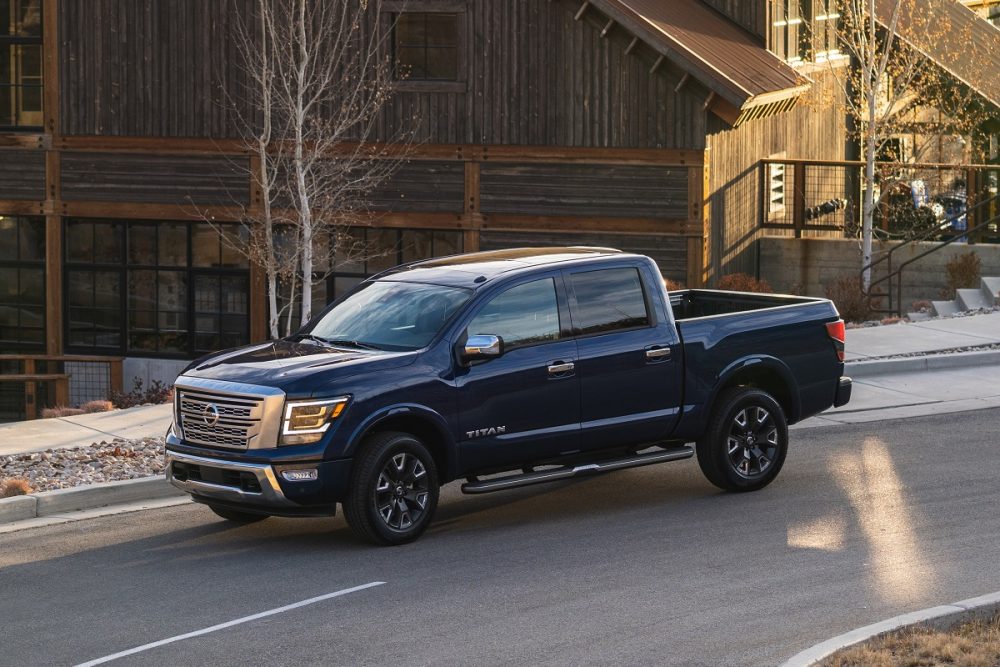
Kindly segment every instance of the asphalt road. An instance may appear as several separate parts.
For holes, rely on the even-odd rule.
[[[273,519],[247,527],[230,527],[200,506],[187,506],[91,520],[0,536],[0,665],[72,665],[373,581],[386,583],[137,653],[110,664],[442,665],[545,664],[773,665],[820,640],[897,614],[1000,590],[1000,466],[999,409],[978,412],[795,431],[784,471],[768,489],[749,495],[723,495],[704,481],[694,460],[485,496],[463,497],[454,485],[446,488],[436,523],[419,542],[402,548],[376,549],[356,541],[341,520]]]

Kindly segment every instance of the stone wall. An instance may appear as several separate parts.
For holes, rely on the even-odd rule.
[[[859,275],[861,263],[860,243],[856,240],[840,239],[799,239],[767,236],[758,241],[760,278],[767,280],[777,292],[787,292],[813,296],[825,296],[825,285],[843,275]],[[956,243],[909,265],[903,275],[903,310],[909,310],[913,301],[941,299],[941,290],[947,286],[946,264],[955,257],[973,250],[979,255],[982,265],[981,276],[1000,276],[1000,245],[977,244],[971,245]],[[894,267],[937,244],[929,243],[915,243],[893,254]],[[876,242],[874,256],[879,257],[896,243]],[[884,264],[877,268],[876,277],[885,275]]]

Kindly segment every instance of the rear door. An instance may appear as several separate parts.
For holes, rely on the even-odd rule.
[[[580,408],[580,387],[576,367],[576,342],[570,334],[568,307],[562,276],[558,271],[542,278],[537,277],[506,287],[473,312],[465,329],[467,335],[496,335],[504,340],[504,353],[500,357],[461,368],[457,376],[461,468],[465,471],[515,466],[579,450]]]
[[[566,271],[574,333],[577,337],[578,369],[581,388],[581,448],[590,450],[631,444],[659,442],[669,436],[678,418],[682,397],[681,350],[679,336],[663,305],[655,303],[661,292],[650,289],[650,281],[655,279],[649,267],[621,265],[598,269],[590,268]]]

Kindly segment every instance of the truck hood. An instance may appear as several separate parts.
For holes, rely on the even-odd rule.
[[[417,352],[394,352],[361,350],[341,347],[330,347],[308,341],[298,342],[279,340],[242,348],[220,352],[195,361],[181,374],[188,377],[246,383],[278,388],[290,395],[306,395],[323,393],[331,383],[359,374],[401,367],[414,362]]]

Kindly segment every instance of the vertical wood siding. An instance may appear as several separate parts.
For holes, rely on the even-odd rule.
[[[815,83],[813,91],[789,113],[751,121],[735,129],[726,129],[719,121],[711,130],[710,178],[711,234],[709,249],[714,278],[730,273],[743,272],[753,274],[758,270],[754,242],[759,236],[758,224],[761,216],[761,168],[758,161],[783,152],[788,159],[844,159],[847,139],[842,102],[842,92],[834,76],[826,71],[811,75]],[[786,192],[791,189],[790,172],[786,177]]]
[[[13,150],[0,150],[0,199],[41,201],[46,199],[45,164],[45,153],[41,151]]]
[[[767,32],[766,20],[767,6],[767,0],[702,0],[707,4],[728,17],[747,30],[763,39]]]

